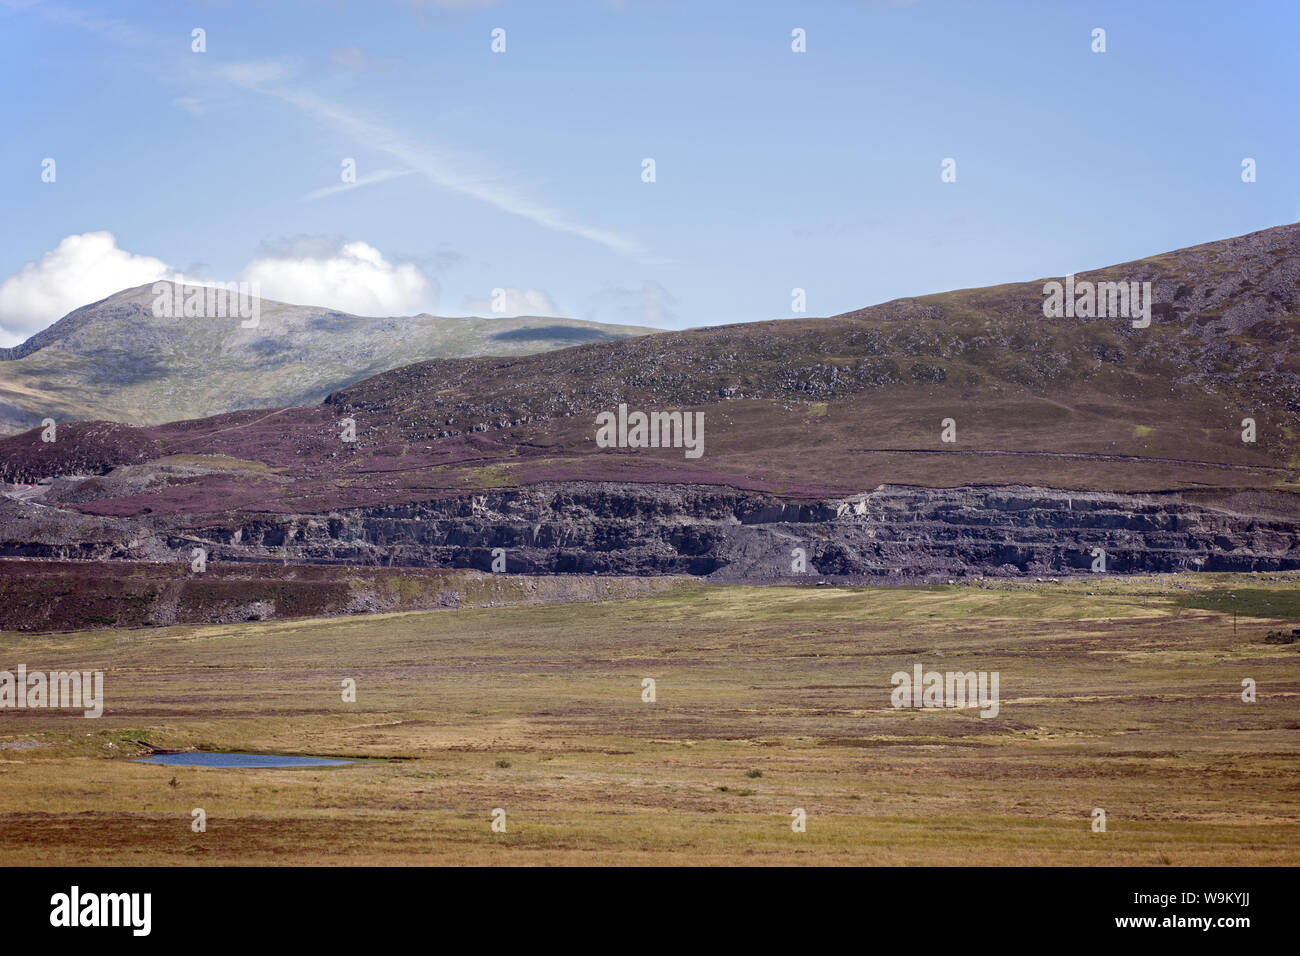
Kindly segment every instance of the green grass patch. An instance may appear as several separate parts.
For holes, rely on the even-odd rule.
[[[1234,609],[1239,616],[1262,618],[1300,620],[1300,590],[1292,590],[1248,588],[1235,588],[1228,590],[1216,590],[1178,596],[1175,600],[1181,607],[1216,611],[1231,615]]]

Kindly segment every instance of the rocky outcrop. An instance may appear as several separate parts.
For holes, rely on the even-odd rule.
[[[274,561],[300,564],[491,569],[503,557],[507,572],[532,574],[693,575],[740,581],[775,582],[810,574],[842,580],[902,581],[955,577],[1089,573],[1103,561],[1107,573],[1190,571],[1270,571],[1300,569],[1300,518],[1240,514],[1184,501],[1176,494],[1126,495],[1017,486],[940,489],[888,486],[850,497],[799,501],[718,486],[573,482],[498,491],[409,505],[364,508],[309,515],[233,514],[191,521],[174,516],[91,522],[84,516],[26,502],[9,501],[0,512],[0,556],[157,559],[160,548],[187,562],[193,547],[203,547],[215,563]],[[53,518],[60,513],[72,519],[65,529]],[[794,572],[801,548],[807,570]]]

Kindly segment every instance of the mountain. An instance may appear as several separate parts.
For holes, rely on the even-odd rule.
[[[653,574],[682,572],[748,580],[790,580],[794,548],[804,549],[810,573],[852,580],[1090,572],[1102,551],[1109,571],[1218,570],[1274,571],[1300,568],[1300,226],[1289,225],[1080,274],[1074,283],[1150,283],[1150,318],[1045,315],[1045,279],[899,300],[829,318],[760,322],[607,341],[525,356],[442,359],[406,365],[340,388],[315,407],[240,412],[144,428],[92,422],[60,426],[56,443],[42,442],[37,431],[0,440],[0,477],[23,482],[75,474],[0,502],[0,555],[182,560],[188,548],[201,545],[218,560],[490,568],[494,549],[505,549],[509,570]],[[702,413],[704,449],[599,447],[598,415],[629,411]],[[355,422],[356,442],[341,440],[345,421]]]
[[[257,300],[260,316],[257,328],[242,328],[240,319],[156,317],[152,284],[126,290],[74,311],[17,347],[0,350],[0,434],[31,428],[47,417],[57,420],[103,419],[146,425],[254,407],[281,407],[313,404],[343,385],[412,361],[485,354],[514,355],[643,334],[652,329],[546,317],[490,318],[407,317],[367,318],[324,308],[291,305],[266,299]]]

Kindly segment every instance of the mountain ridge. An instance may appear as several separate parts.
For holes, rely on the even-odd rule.
[[[1044,315],[1042,280],[902,299],[829,318],[777,320],[632,337],[525,355],[439,359],[405,365],[333,390],[320,405],[237,412],[140,428],[96,421],[60,425],[53,444],[34,431],[0,440],[0,476],[11,483],[66,478],[13,492],[0,515],[0,548],[35,558],[160,556],[201,542],[222,560],[356,561],[489,568],[491,550],[505,547],[536,571],[771,575],[798,542],[819,572],[842,575],[1078,572],[1083,544],[1106,549],[1121,570],[1295,568],[1300,520],[1300,226],[1291,225],[1080,274],[1079,281],[1152,281],[1151,324],[1137,329],[1128,317],[1082,318]],[[694,460],[679,447],[599,447],[595,418],[618,407],[704,415],[705,454]],[[1074,505],[1082,494],[1109,496],[1087,519]],[[879,516],[864,502],[878,492],[896,503]],[[1160,495],[1158,512],[1144,518],[1145,495]]]
[[[240,318],[192,318],[153,315],[153,283],[124,290],[73,311],[19,345],[0,352],[0,428],[13,432],[46,419],[105,419],[148,425],[246,408],[313,404],[341,385],[417,358],[483,353],[514,354],[649,333],[652,329],[552,317],[359,316],[333,309],[261,300],[258,327],[242,329]]]

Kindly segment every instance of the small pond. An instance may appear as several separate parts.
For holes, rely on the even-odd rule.
[[[134,762],[148,763],[175,766],[197,766],[227,768],[280,768],[336,766],[350,763],[354,761],[315,757],[307,757],[266,754],[203,752],[186,752],[182,753],[160,753]]]

